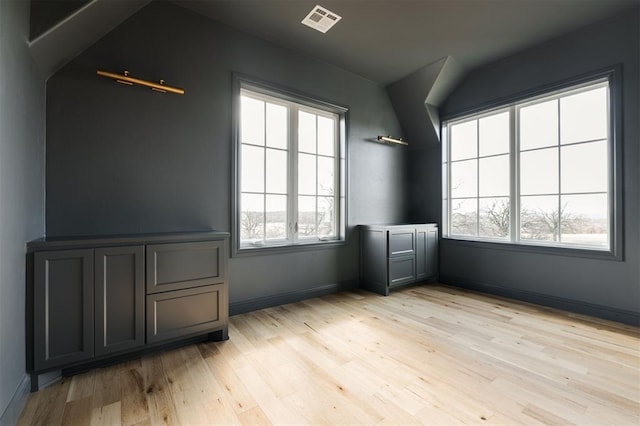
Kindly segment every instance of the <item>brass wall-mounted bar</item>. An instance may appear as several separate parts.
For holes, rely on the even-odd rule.
[[[152,82],[131,77],[128,71],[126,71],[122,74],[118,74],[100,70],[97,70],[97,75],[98,75],[114,79],[119,83],[129,85],[135,84],[144,86],[149,87],[153,90],[161,92],[169,92],[182,95],[185,93],[184,89],[174,87],[165,85],[163,79],[158,83]]]
[[[409,144],[406,142],[401,138],[397,139],[390,136],[379,136],[378,135],[377,140],[383,143],[394,144],[402,145],[406,146]]]

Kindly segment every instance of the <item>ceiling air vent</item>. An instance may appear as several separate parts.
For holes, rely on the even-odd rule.
[[[339,21],[343,18],[340,16],[318,5],[316,5],[309,13],[301,22],[301,23],[319,31],[325,33],[331,28]]]

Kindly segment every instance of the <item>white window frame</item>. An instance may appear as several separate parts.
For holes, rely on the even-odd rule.
[[[232,242],[234,255],[255,254],[277,251],[298,251],[305,248],[317,248],[344,244],[346,239],[346,124],[347,108],[314,99],[267,83],[236,75],[234,79],[234,162],[234,177],[232,221],[233,225]],[[242,185],[241,157],[242,153],[241,127],[240,100],[243,95],[270,103],[288,107],[287,148],[287,213],[288,211],[286,238],[243,242],[241,238],[241,203]],[[306,236],[300,235],[298,220],[298,152],[298,111],[306,112],[319,116],[335,119],[334,174],[334,228],[331,237]],[[317,162],[318,157],[330,158],[332,157],[317,153],[313,154]],[[316,203],[318,198],[324,195],[315,193]],[[265,186],[264,195],[268,194]],[[318,171],[316,166],[316,181]]]
[[[490,244],[494,247],[501,248],[592,257],[611,257],[622,261],[622,195],[620,190],[622,178],[622,161],[620,137],[621,127],[621,100],[620,67],[617,66],[579,78],[515,96],[506,101],[496,103],[444,119],[441,126],[442,154],[442,219],[443,239],[455,240],[473,245],[483,245]],[[518,109],[530,104],[562,97],[592,89],[598,85],[608,86],[608,92],[608,157],[607,161],[608,173],[608,248],[601,248],[590,245],[566,244],[554,242],[520,239],[520,188],[519,163],[520,151],[518,129]],[[510,231],[507,239],[489,237],[453,235],[451,229],[452,196],[449,183],[451,178],[451,150],[449,139],[451,126],[502,112],[510,111],[510,195]],[[478,194],[474,198],[479,201],[482,197]],[[571,145],[558,144],[558,148]],[[558,194],[565,195],[559,187]],[[589,143],[589,140],[577,143]],[[475,225],[479,226],[478,218]],[[475,158],[479,158],[479,151]],[[561,155],[559,151],[558,162]]]

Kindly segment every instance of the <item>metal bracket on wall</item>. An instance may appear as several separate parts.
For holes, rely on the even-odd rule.
[[[135,84],[150,87],[152,90],[165,93],[169,92],[182,95],[185,93],[184,89],[174,87],[165,85],[163,80],[159,80],[159,83],[156,83],[140,79],[134,78],[129,75],[129,71],[124,70],[123,74],[118,74],[100,70],[96,70],[98,75],[114,79],[119,83],[127,85],[133,85]]]

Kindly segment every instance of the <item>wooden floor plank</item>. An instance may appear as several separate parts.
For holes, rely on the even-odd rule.
[[[31,395],[20,418],[19,425],[97,424],[149,425],[232,424],[503,424],[599,424],[634,425],[640,423],[640,330],[635,327],[440,285],[401,288],[385,298],[360,289],[230,317],[229,341],[201,343],[151,355],[74,376]]]

